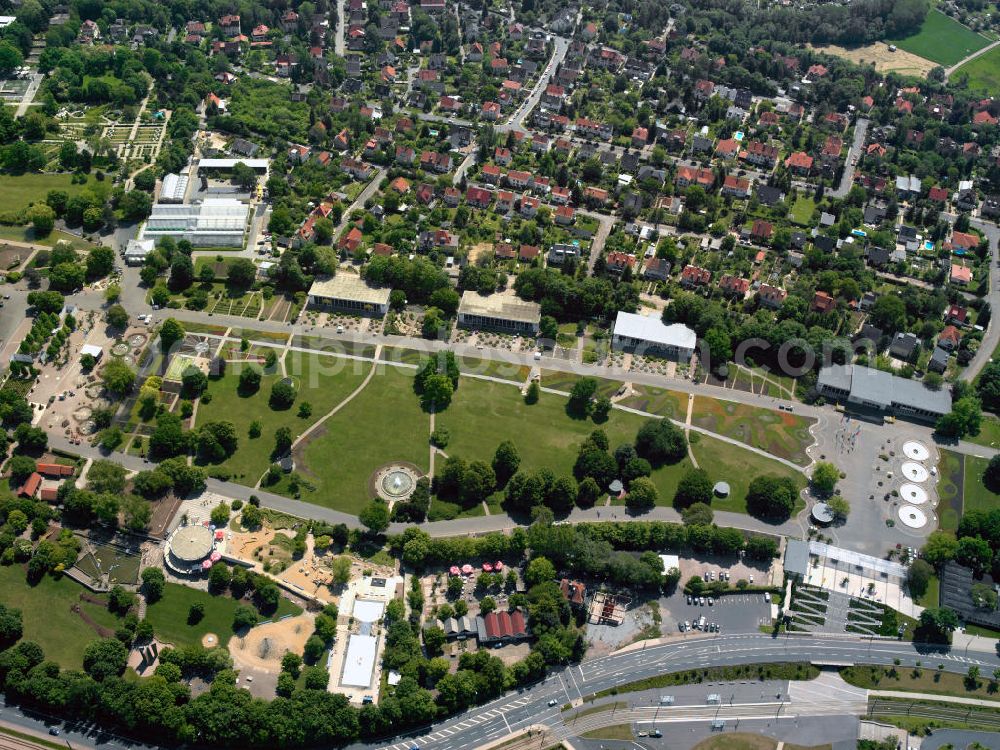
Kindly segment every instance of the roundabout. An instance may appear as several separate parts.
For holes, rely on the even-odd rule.
[[[918,463],[910,461],[904,463],[901,468],[901,472],[908,481],[914,483],[924,483],[929,477],[929,472],[925,467]]]
[[[927,522],[927,516],[921,509],[911,505],[902,505],[898,510],[898,516],[903,525],[912,529],[919,529],[924,527]]]

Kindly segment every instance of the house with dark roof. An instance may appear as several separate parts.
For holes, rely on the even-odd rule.
[[[890,356],[903,360],[910,360],[913,356],[919,345],[919,340],[917,336],[910,332],[897,332],[890,345],[889,350]]]
[[[940,346],[936,346],[934,350],[927,366],[930,371],[938,373],[944,373],[947,368],[950,355],[948,351]]]

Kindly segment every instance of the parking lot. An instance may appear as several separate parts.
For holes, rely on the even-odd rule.
[[[760,593],[732,594],[713,599],[712,605],[707,604],[708,598],[704,596],[705,604],[699,604],[693,601],[689,605],[687,596],[680,591],[672,596],[660,600],[665,634],[676,634],[680,632],[678,624],[685,621],[692,624],[704,615],[707,626],[715,623],[718,627],[718,632],[756,632],[760,626],[768,626],[771,622],[771,605],[765,601],[764,595]]]

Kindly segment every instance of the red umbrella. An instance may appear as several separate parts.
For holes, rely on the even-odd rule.
[[[215,562],[221,559],[221,555],[218,551],[213,551],[210,556],[209,560],[212,562]]]
[[[493,568],[491,564],[487,562],[488,563],[483,563],[482,568],[484,572],[492,572]]]
[[[212,567],[212,564],[210,560],[204,560],[202,563],[202,568],[206,570]]]
[[[466,564],[462,566],[462,573],[466,575],[470,574],[472,573],[474,569],[473,568],[470,564]]]
[[[494,569],[498,571],[503,569],[504,565],[501,560],[494,563]]]
[[[454,576],[456,576],[460,575],[461,571],[459,567],[457,566],[451,566],[449,570],[449,573]]]

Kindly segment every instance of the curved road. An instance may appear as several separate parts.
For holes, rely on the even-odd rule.
[[[997,652],[955,652],[949,647],[936,647],[897,641],[870,641],[847,637],[787,636],[777,638],[758,633],[708,636],[635,647],[550,673],[544,681],[446,719],[430,727],[379,743],[355,743],[350,750],[408,750],[416,745],[421,750],[467,750],[532,725],[547,725],[558,730],[562,725],[561,706],[596,692],[650,676],[687,669],[769,662],[808,661],[818,664],[890,664],[898,658],[903,669],[920,660],[928,668],[939,663],[948,671],[963,674],[971,664],[978,666],[985,675],[1000,665]],[[122,739],[98,735],[84,727],[80,731],[64,729],[61,737],[79,747],[123,745]],[[46,726],[40,719],[26,716],[16,708],[6,707],[0,714],[2,722],[26,729],[46,731]],[[721,705],[717,716],[721,719],[739,715],[741,708]],[[663,708],[659,714],[665,721],[670,719],[670,708]],[[785,702],[785,711],[796,712],[795,703]]]

